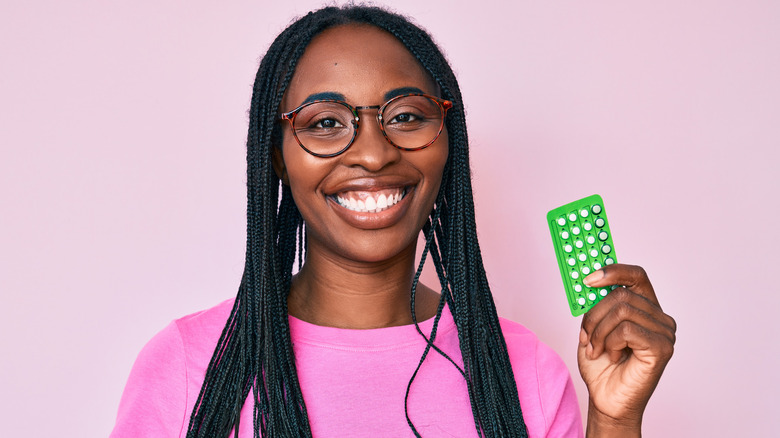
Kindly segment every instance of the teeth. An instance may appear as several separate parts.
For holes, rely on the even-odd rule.
[[[373,197],[369,196],[370,197],[367,197],[365,201],[366,209],[370,212],[375,212],[375,211],[377,207],[377,203]]]
[[[405,194],[403,189],[398,189],[397,193],[389,193],[391,194],[381,193],[377,195],[374,193],[366,192],[338,195],[334,197],[340,205],[352,211],[365,212],[369,212],[373,213],[382,211],[396,204],[403,199]]]

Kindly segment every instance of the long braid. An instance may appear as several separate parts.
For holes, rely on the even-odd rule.
[[[446,60],[428,34],[402,17],[374,7],[349,6],[343,8],[329,7],[310,13],[293,23],[277,37],[262,60],[256,76],[251,104],[247,148],[248,203],[247,208],[247,248],[244,274],[235,303],[215,349],[189,423],[187,437],[218,437],[237,436],[241,410],[250,393],[254,402],[253,423],[256,437],[311,437],[310,425],[296,370],[288,320],[287,301],[296,253],[301,266],[304,249],[302,242],[305,226],[288,187],[281,184],[271,165],[272,148],[280,146],[277,119],[282,98],[295,70],[295,66],[312,38],[327,28],[350,23],[364,23],[384,29],[400,40],[439,84],[443,98],[455,102],[446,119],[450,150],[435,211],[425,228],[426,250],[430,252],[441,283],[442,297],[436,320],[440,317],[444,301],[449,305],[457,328],[463,363],[462,373],[466,381],[476,428],[481,437],[523,437],[527,435],[505,342],[487,281],[476,236],[464,110],[457,81]],[[434,331],[428,339],[422,332],[428,347],[447,357],[433,345]]]

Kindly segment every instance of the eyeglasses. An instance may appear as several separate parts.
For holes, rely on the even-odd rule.
[[[377,109],[377,119],[382,133],[387,141],[395,147],[403,150],[412,151],[423,149],[434,143],[442,132],[446,113],[452,106],[452,102],[425,94],[413,93],[394,97],[382,105],[354,107],[345,102],[337,100],[319,100],[306,103],[291,111],[281,114],[280,119],[289,121],[294,136],[302,148],[312,155],[325,158],[339,155],[348,149],[356,137],[360,124],[359,110]]]

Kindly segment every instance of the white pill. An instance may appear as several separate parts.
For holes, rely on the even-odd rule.
[[[580,229],[579,227],[575,226],[571,228],[571,230],[574,235],[579,235],[581,230]]]
[[[594,270],[598,270],[601,269],[602,265],[598,262],[595,262],[593,265]]]
[[[608,236],[608,234],[607,232],[602,230],[603,231],[599,232],[598,236],[601,241],[603,241],[607,240]]]
[[[594,204],[591,209],[594,214],[600,214],[602,210],[601,206],[597,204]]]
[[[596,300],[597,297],[595,293],[591,293],[588,295],[588,299],[592,301]]]
[[[577,217],[575,213],[571,213],[568,217],[569,220],[573,222],[576,221]]]
[[[563,226],[566,224],[566,221],[564,217],[560,217],[557,221],[558,225]]]
[[[576,264],[576,260],[573,258],[569,258],[567,261],[567,262],[570,266],[574,266]]]
[[[580,305],[585,305],[586,301],[584,297],[580,297],[577,301]]]
[[[575,243],[575,246],[578,248],[583,248],[584,244],[585,243],[581,240],[577,240]]]
[[[572,252],[573,250],[572,246],[569,244],[568,244],[564,246],[564,251],[568,253]]]
[[[610,265],[614,263],[614,260],[610,257],[609,257],[605,259],[605,263],[606,265]]]
[[[592,228],[592,224],[590,222],[586,222],[583,224],[583,228],[587,231],[590,231]]]
[[[586,266],[587,267],[583,267],[581,271],[584,275],[586,275],[590,273],[590,268]]]
[[[583,217],[584,218],[588,216],[588,210],[586,209],[582,209],[580,212],[581,217]]]
[[[595,225],[600,228],[604,226],[605,224],[605,222],[603,218],[597,218],[595,221]]]
[[[606,244],[604,245],[603,245],[601,249],[604,254],[609,254],[611,251],[612,250],[610,245]]]
[[[572,273],[571,271],[571,276],[573,279],[577,279],[579,277],[579,273],[575,271],[573,271]]]
[[[597,257],[599,253],[598,252],[596,249],[592,249],[590,252],[590,256],[595,258],[596,257]]]
[[[569,232],[567,231],[563,231],[561,234],[562,239],[568,239],[569,237]]]
[[[581,292],[582,290],[582,285],[578,284],[575,284],[574,286],[574,290],[577,292]]]
[[[578,259],[583,262],[586,261],[587,258],[585,253],[579,253],[578,255]]]
[[[603,297],[607,295],[608,291],[605,289],[600,289],[599,292],[599,294]]]
[[[588,235],[590,236],[587,236],[586,240],[588,244],[593,244],[595,243],[595,239],[592,235]]]

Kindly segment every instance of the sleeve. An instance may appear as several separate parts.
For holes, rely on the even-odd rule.
[[[561,358],[550,348],[542,342],[537,342],[536,362],[537,378],[542,409],[546,427],[546,437],[584,437],[583,428],[578,401],[570,373]]]
[[[176,323],[172,322],[146,344],[135,361],[120,402],[117,419],[111,438],[138,437],[180,437],[185,425],[187,399],[187,369],[183,339]]]
[[[502,318],[501,323],[515,379],[518,386],[518,393],[524,418],[529,434],[533,438],[584,437],[579,404],[569,370],[559,355],[548,346],[539,340],[537,336],[521,325]]]

